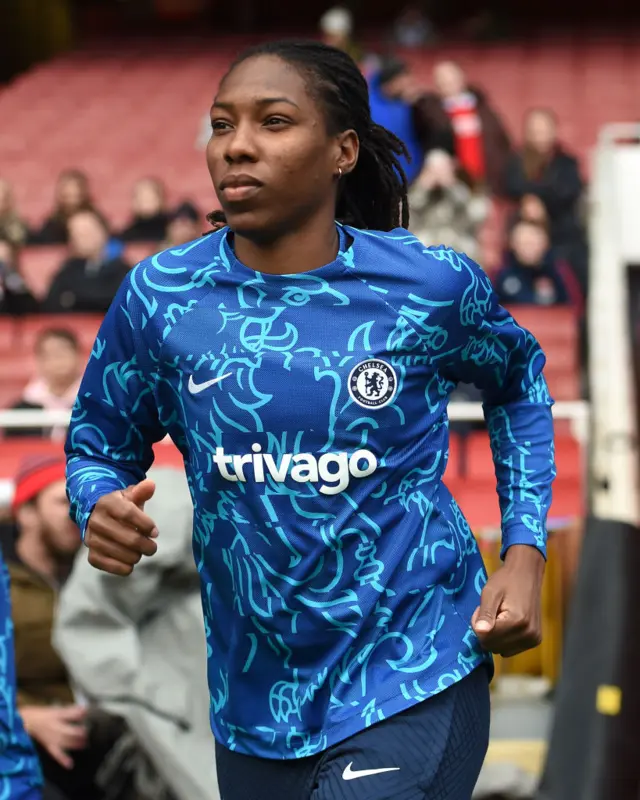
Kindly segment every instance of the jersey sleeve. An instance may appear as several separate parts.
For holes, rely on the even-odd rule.
[[[512,544],[534,545],[546,557],[546,520],[551,501],[551,488],[555,474],[552,402],[543,373],[545,357],[535,337],[519,325],[499,303],[488,276],[473,261],[450,250],[428,251],[434,266],[433,293],[425,301],[432,310],[433,323],[428,337],[432,354],[441,376],[451,383],[472,383],[482,391],[484,415],[488,426],[502,518],[502,557]]]
[[[97,501],[104,495],[142,480],[153,461],[153,444],[164,436],[154,395],[158,344],[153,342],[150,320],[154,312],[153,301],[145,297],[139,285],[143,278],[142,265],[138,265],[124,280],[99,330],[74,406],[65,448],[67,457],[67,491],[71,506],[71,516],[79,526],[83,537],[91,513]]]

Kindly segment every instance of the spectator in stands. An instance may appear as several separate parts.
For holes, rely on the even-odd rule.
[[[53,640],[79,687],[87,696],[96,697],[104,711],[116,711],[124,717],[136,742],[140,742],[159,776],[176,800],[215,800],[219,798],[214,770],[214,749],[210,734],[209,707],[200,585],[192,551],[192,502],[184,470],[163,467],[150,469],[149,475],[157,489],[144,509],[159,522],[158,550],[153,559],[143,559],[126,582],[95,570],[82,554],[61,594]],[[154,800],[163,800],[164,794],[158,786],[145,792]],[[108,779],[109,785],[116,785],[118,774]]]
[[[115,735],[110,726],[119,734],[123,724],[97,714],[76,700],[72,691],[67,670],[52,645],[52,627],[59,588],[68,577],[75,556],[81,545],[79,531],[69,518],[69,505],[65,491],[65,464],[61,453],[60,457],[31,457],[22,464],[16,477],[12,510],[15,523],[14,551],[6,554],[11,583],[11,597],[14,622],[18,705],[26,728],[38,751],[46,783],[53,785],[66,800],[100,800],[103,795],[94,784],[94,775]]]
[[[546,227],[549,227],[549,217],[545,206],[539,197],[533,194],[524,194],[520,200],[519,206],[514,213],[511,220],[510,229],[517,221],[524,220],[540,224]]]
[[[378,67],[372,71],[368,79],[371,114],[373,121],[389,130],[404,142],[408,152],[408,159],[402,156],[400,160],[410,184],[420,172],[425,152],[416,127],[414,103],[421,96],[422,91],[409,68],[404,62],[395,58],[388,58],[380,61]]]
[[[347,8],[336,6],[326,11],[320,19],[319,25],[322,41],[326,44],[340,49],[346,52],[358,63],[362,57],[362,51],[353,40],[353,19],[352,14]]]
[[[584,288],[587,275],[587,250],[585,232],[580,220],[579,208],[584,186],[577,159],[559,143],[557,133],[557,120],[553,111],[539,108],[528,111],[524,123],[524,141],[522,149],[511,157],[507,165],[505,183],[507,192],[514,200],[520,200],[526,195],[536,195],[545,206],[549,219],[551,242],[556,252],[570,263]]]
[[[19,262],[19,250],[16,244],[6,239],[0,238],[0,314],[18,315],[37,312],[39,305],[20,273]]]
[[[494,284],[501,303],[508,305],[519,304],[552,306],[573,304],[577,310],[581,309],[582,300],[579,289],[569,267],[554,255],[546,228],[541,223],[522,220],[515,224],[510,235],[510,247],[503,266],[496,276]]]
[[[25,243],[28,232],[27,225],[18,213],[11,184],[6,179],[0,179],[0,238],[5,239],[15,246],[19,246]]]
[[[79,211],[90,211],[97,214],[92,197],[88,177],[81,170],[70,169],[62,172],[58,178],[55,189],[55,206],[53,212],[46,220],[40,230],[33,235],[32,240],[33,244],[66,244],[69,239],[69,232],[68,223],[71,217]]]
[[[404,48],[420,48],[432,42],[435,38],[435,30],[432,23],[418,4],[410,4],[403,9],[393,25],[393,43]]]
[[[132,217],[128,225],[118,237],[125,242],[161,242],[165,238],[169,215],[166,208],[166,190],[164,184],[157,178],[148,177],[138,180],[133,188]]]
[[[43,306],[47,313],[90,312],[106,312],[120,284],[130,268],[121,256],[114,256],[108,251],[109,235],[105,224],[100,216],[93,211],[86,210],[77,212],[70,217],[68,221],[70,254],[53,280]]]
[[[84,365],[79,343],[73,332],[66,328],[44,330],[37,339],[35,349],[37,373],[33,380],[28,383],[19,402],[14,405],[15,409],[71,410],[77,395]],[[44,436],[63,442],[67,431],[65,426],[42,429],[10,429],[5,432],[5,437]]]
[[[410,217],[410,230],[427,246],[444,244],[477,260],[478,252],[478,231],[488,214],[491,203],[483,192],[473,192],[457,170],[455,160],[447,151],[433,150],[427,156],[424,167],[409,193]]]
[[[479,89],[468,84],[466,75],[459,65],[451,61],[443,61],[436,64],[433,74],[436,92],[423,95],[416,104],[416,123],[419,136],[425,150],[437,148],[446,150],[457,157],[462,167],[475,184],[484,185],[495,195],[503,195],[505,167],[511,151],[510,138],[499,116],[491,106],[485,94]]]
[[[162,245],[162,249],[166,249],[179,246],[197,238],[202,234],[202,224],[201,215],[198,209],[189,201],[185,201],[178,206],[170,215],[167,230],[167,236]]]

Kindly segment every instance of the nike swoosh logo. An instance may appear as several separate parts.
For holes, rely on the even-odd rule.
[[[352,766],[353,762],[350,762],[344,770],[342,776],[343,780],[347,781],[380,774],[388,772],[401,770],[397,767],[376,769],[352,770]]]
[[[197,394],[216,384],[224,379],[228,377],[233,373],[229,372],[219,377],[214,378],[208,381],[198,384],[195,383],[193,379],[193,375],[190,375],[188,385],[188,389],[191,394]]]

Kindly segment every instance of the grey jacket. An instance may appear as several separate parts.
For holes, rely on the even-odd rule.
[[[80,692],[105,710],[122,716],[166,784],[178,800],[217,800],[219,796],[215,774],[214,743],[209,724],[209,697],[206,680],[206,649],[199,581],[191,549],[193,509],[185,476],[175,469],[155,468],[148,474],[156,483],[156,493],[144,509],[159,525],[158,552],[152,558],[143,558],[127,580],[100,572],[89,565],[84,547],[61,594],[53,641],[65,661]]]

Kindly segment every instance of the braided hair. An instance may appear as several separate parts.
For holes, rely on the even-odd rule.
[[[396,135],[374,122],[371,117],[368,88],[366,81],[353,59],[343,51],[314,41],[277,41],[263,44],[247,49],[232,64],[227,75],[238,65],[251,58],[261,56],[275,56],[299,69],[305,75],[309,92],[324,105],[328,134],[333,135],[352,128],[356,132],[360,145],[359,156],[355,169],[341,179],[337,201],[336,220],[364,229],[389,230],[399,226],[408,227],[407,180],[400,161],[401,156],[409,157],[405,145]],[[224,213],[215,211],[207,217],[216,228],[224,224]]]

